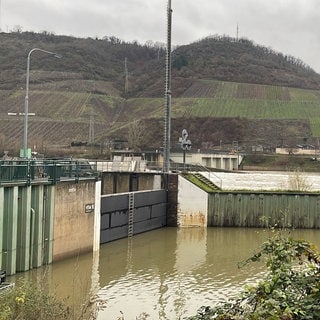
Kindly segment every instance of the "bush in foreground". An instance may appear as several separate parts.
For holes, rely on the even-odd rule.
[[[17,284],[13,289],[9,289],[6,293],[0,296],[0,319],[3,320],[20,319],[35,320],[68,319],[69,317],[69,308],[62,302],[57,299],[54,295],[50,295],[35,286],[30,282],[22,282],[21,284]]]
[[[258,319],[273,320],[294,320],[298,319],[309,320],[313,320],[320,319],[320,256],[315,247],[308,242],[300,240],[295,240],[290,237],[284,237],[282,233],[277,233],[264,243],[261,247],[260,251],[247,260],[242,263],[242,265],[263,260],[266,264],[267,269],[266,278],[258,283],[256,286],[246,286],[238,298],[215,307],[201,307],[196,316],[188,318],[190,320],[209,320],[213,319],[222,320],[254,320]]]
[[[56,294],[50,293],[48,291],[42,283],[37,285],[29,281],[23,281],[20,283],[16,283],[13,288],[0,295],[0,320],[92,320],[96,319],[97,314],[97,310],[104,308],[104,302],[94,295],[86,299],[82,305],[75,308],[73,305],[68,305],[68,300],[59,299]]]

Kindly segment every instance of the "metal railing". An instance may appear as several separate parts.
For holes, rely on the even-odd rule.
[[[187,164],[179,163],[172,163],[171,165],[171,169],[176,171],[195,172],[204,172],[209,175],[208,176],[207,178],[213,183],[217,185],[221,190],[222,188],[222,179],[214,173],[213,169],[205,166],[199,163],[185,163]]]
[[[35,181],[42,181],[50,183],[55,183],[61,180],[77,180],[87,178],[98,178],[98,174],[96,165],[85,160],[75,160],[63,159],[59,160],[43,159],[39,159],[23,160],[20,159],[16,160],[0,160],[0,184],[15,183],[21,182],[22,183],[30,184]]]

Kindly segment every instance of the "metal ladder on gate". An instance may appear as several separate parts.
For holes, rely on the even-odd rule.
[[[135,193],[131,192],[129,194],[129,198],[128,215],[128,237],[132,237],[133,235],[133,224],[134,206],[134,194]]]

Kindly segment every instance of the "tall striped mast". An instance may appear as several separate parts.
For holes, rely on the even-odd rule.
[[[0,32],[2,32],[2,14],[1,16],[2,10],[1,12],[2,5],[1,4],[2,0],[0,0]]]
[[[166,62],[166,67],[165,90],[165,117],[164,140],[164,155],[163,168],[163,172],[168,173],[170,170],[170,143],[171,137],[170,139],[171,127],[171,37],[172,15],[171,0],[168,0],[167,13],[167,39]]]

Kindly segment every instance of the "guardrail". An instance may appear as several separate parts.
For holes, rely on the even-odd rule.
[[[17,159],[19,160],[0,160],[0,184],[17,183],[23,183],[30,184],[35,181],[42,181],[50,183],[55,183],[62,180],[77,180],[87,178],[98,178],[98,171],[95,163],[84,160],[62,160],[40,159],[23,160]]]
[[[169,166],[171,166],[171,170],[175,171],[190,172],[206,172],[210,181],[214,183],[221,189],[222,189],[222,179],[214,173],[214,169],[215,171],[217,169],[207,167],[199,163],[189,163],[185,164],[179,163],[173,163]]]

